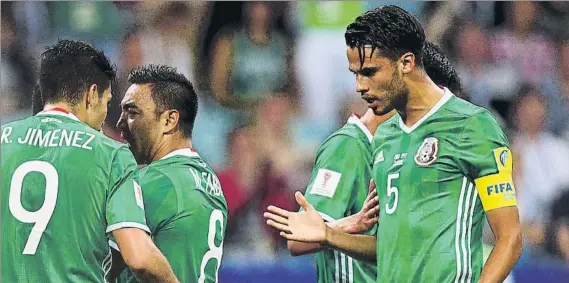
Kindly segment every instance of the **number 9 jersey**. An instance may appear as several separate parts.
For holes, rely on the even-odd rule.
[[[515,189],[512,180],[512,157],[505,134],[488,111],[456,97],[446,88],[445,93],[436,105],[421,119],[411,127],[406,127],[398,114],[378,127],[373,142],[374,159],[373,172],[381,207],[377,233],[377,250],[378,282],[420,283],[425,282],[477,282],[483,266],[482,230],[486,211],[498,208],[516,205]]]
[[[107,237],[114,230],[126,227],[139,228],[149,232],[146,226],[141,194],[137,184],[138,170],[134,158],[126,146],[107,137],[78,120],[73,114],[58,110],[40,112],[36,116],[4,125],[1,130],[2,176],[1,206],[2,236],[1,241],[2,253],[2,282],[105,282],[105,273],[109,271],[111,256]]]

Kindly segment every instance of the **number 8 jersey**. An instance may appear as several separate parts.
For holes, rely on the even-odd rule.
[[[226,202],[217,177],[214,172],[200,157],[197,153],[189,148],[175,150],[161,159],[153,162],[140,171],[140,179],[144,194],[144,201],[148,225],[151,230],[154,242],[168,260],[177,278],[182,282],[190,282],[203,283],[218,282],[218,270],[221,264],[228,211]],[[121,275],[118,282],[137,282],[130,270],[126,270]]]
[[[81,122],[71,113],[53,110],[42,112],[30,118],[3,125],[1,129],[2,176],[1,205],[2,235],[1,241],[2,271],[2,282],[105,282],[105,274],[110,268],[110,253],[107,236],[114,230],[125,227],[134,227],[149,231],[145,222],[142,198],[137,182],[138,170],[133,156],[123,144],[112,140]]]
[[[381,207],[377,233],[377,250],[378,282],[420,283],[425,282],[477,282],[483,266],[482,247],[482,233],[485,211],[503,207],[516,205],[515,191],[512,179],[512,159],[506,136],[489,112],[454,96],[449,90],[445,88],[445,93],[438,103],[420,120],[410,128],[405,126],[398,114],[380,126],[376,132],[373,143],[374,159],[373,172]]]

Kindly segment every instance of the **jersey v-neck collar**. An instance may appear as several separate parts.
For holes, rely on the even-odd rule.
[[[434,114],[455,95],[447,88],[445,86],[444,90],[444,94],[443,95],[435,105],[420,119],[412,126],[410,127],[406,126],[401,117],[400,115],[398,119],[400,128],[404,131],[404,132],[408,134],[410,133],[417,128],[425,121]]]
[[[171,152],[166,155],[159,160],[163,160],[171,157],[178,156],[197,157],[199,157],[199,154],[190,148],[181,148],[183,149],[178,149]]]
[[[352,115],[348,120],[348,123],[353,124],[355,124],[366,136],[369,142],[371,143],[373,139],[373,135],[372,134],[369,130],[363,123],[356,115]]]
[[[60,108],[55,108],[53,109],[45,110],[40,112],[35,115],[37,116],[50,115],[61,116],[69,118],[76,121],[80,121],[78,117],[77,117],[72,113],[66,111],[60,110],[58,109]]]

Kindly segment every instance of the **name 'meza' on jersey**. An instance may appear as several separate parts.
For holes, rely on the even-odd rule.
[[[381,207],[377,233],[377,254],[378,282],[477,282],[483,266],[482,229],[486,211],[498,208],[516,205],[515,188],[512,179],[512,159],[505,134],[489,112],[454,96],[449,90],[445,88],[445,94],[428,114],[411,127],[407,127],[398,114],[378,127],[373,141],[374,161],[373,172]]]
[[[139,228],[148,231],[143,209],[137,196],[138,169],[134,158],[126,146],[110,139],[80,121],[72,114],[59,111],[44,111],[33,117],[3,125],[1,130],[2,174],[1,214],[2,226],[2,282],[105,282],[105,274],[109,271],[111,256],[106,237],[114,230],[125,227]]]

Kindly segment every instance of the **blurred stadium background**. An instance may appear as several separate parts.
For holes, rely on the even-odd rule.
[[[44,47],[60,38],[86,40],[103,50],[118,67],[119,80],[105,127],[106,134],[120,140],[115,127],[119,112],[118,104],[125,89],[125,74],[136,65],[155,63],[172,65],[188,76],[200,92],[200,106],[193,142],[200,155],[217,170],[230,209],[220,283],[269,282],[316,282],[315,266],[310,256],[293,258],[288,255],[284,241],[263,223],[262,212],[269,203],[294,210],[293,191],[303,189],[308,180],[316,148],[324,138],[344,123],[350,113],[364,113],[365,107],[355,92],[354,79],[347,68],[343,35],[346,25],[362,12],[383,4],[396,4],[415,14],[425,25],[428,39],[442,46],[453,60],[471,100],[492,110],[507,130],[516,159],[515,172],[520,211],[524,228],[524,252],[513,273],[514,282],[569,282],[569,28],[569,2],[355,2],[68,2],[15,2],[1,1],[1,123],[31,115],[31,95],[36,76],[38,58]],[[491,245],[491,232],[487,232],[487,244]]]

